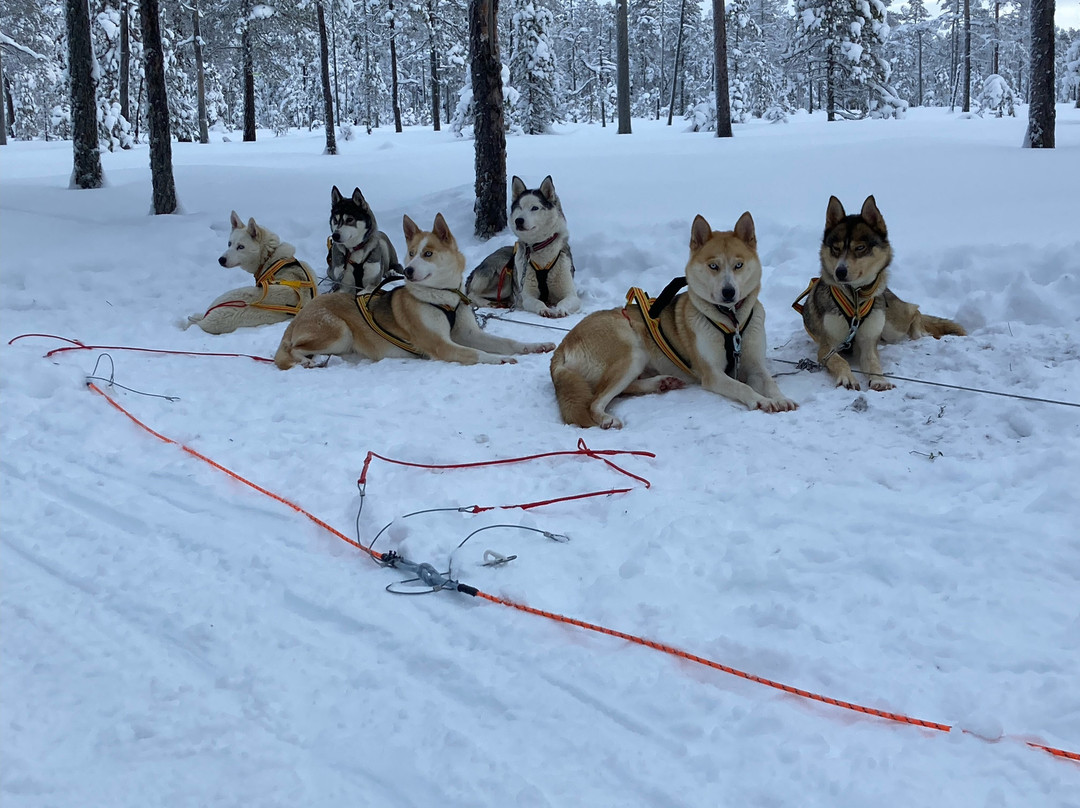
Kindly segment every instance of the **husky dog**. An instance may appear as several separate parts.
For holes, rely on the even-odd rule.
[[[550,174],[542,182],[539,189],[529,190],[518,176],[512,177],[512,195],[511,218],[514,232],[518,239],[515,245],[501,248],[487,258],[470,274],[466,287],[467,294],[478,305],[508,305],[547,317],[561,317],[577,312],[581,305],[573,281],[575,270],[569,246],[566,221]]]
[[[496,364],[517,362],[510,354],[541,353],[555,349],[552,343],[527,344],[487,334],[478,327],[470,302],[461,290],[465,260],[441,213],[436,215],[432,231],[422,231],[407,215],[403,217],[403,230],[407,241],[409,261],[404,270],[405,284],[389,291],[360,295],[345,292],[329,293],[318,297],[297,316],[285,331],[274,360],[278,367],[286,370],[298,363],[311,368],[314,355],[359,355],[374,360],[390,357],[428,357],[466,364]]]
[[[402,268],[390,239],[378,229],[374,214],[359,188],[355,188],[351,197],[345,198],[335,185],[331,193],[330,235],[327,254],[328,276],[333,283],[332,291],[372,291],[390,272],[400,272]]]
[[[551,376],[564,422],[584,427],[621,428],[622,422],[605,410],[618,394],[647,394],[681,388],[688,382],[698,382],[707,389],[755,409],[771,412],[794,410],[798,405],[784,397],[765,366],[765,312],[759,297],[762,269],[757,255],[754,222],[749,212],[744,212],[731,232],[715,232],[700,214],[693,221],[690,240],[690,255],[683,278],[676,278],[653,303],[638,289],[631,289],[626,307],[592,313],[570,331],[551,358]],[[677,293],[685,285],[687,293]]]
[[[887,390],[896,386],[884,378],[878,350],[878,341],[895,342],[929,335],[937,339],[945,335],[966,336],[965,330],[954,321],[921,313],[918,306],[901,300],[887,286],[892,252],[884,220],[872,195],[865,200],[859,215],[847,215],[840,201],[833,195],[828,203],[823,241],[820,251],[821,273],[793,305],[802,314],[805,329],[818,345],[817,361],[826,366],[839,385],[849,389],[860,389],[849,363],[841,354],[850,350],[864,371],[870,376],[869,385],[872,390]],[[804,297],[808,297],[805,307],[799,304]]]
[[[218,297],[204,313],[188,316],[184,329],[194,324],[211,334],[229,333],[240,327],[255,326],[288,320],[316,296],[315,275],[307,264],[295,258],[294,245],[282,242],[276,234],[261,226],[251,217],[246,226],[236,212],[232,210],[230,218],[231,229],[227,250],[217,261],[224,268],[238,267],[255,276],[255,286],[232,290]]]

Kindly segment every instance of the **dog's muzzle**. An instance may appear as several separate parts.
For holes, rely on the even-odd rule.
[[[734,301],[736,297],[737,291],[733,286],[724,286],[721,291],[721,295],[724,302],[729,303]]]
[[[218,262],[222,267],[226,267],[227,265],[227,261],[225,256],[221,256],[220,258],[219,256]]]
[[[835,276],[837,280],[842,281],[846,280],[848,277],[848,267],[844,264],[838,264],[834,271]]]
[[[331,237],[334,242],[339,242],[341,241],[341,237],[339,232],[335,231],[334,230]]]

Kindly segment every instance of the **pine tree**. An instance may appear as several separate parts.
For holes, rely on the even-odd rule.
[[[68,43],[72,117],[74,128],[73,148],[74,152],[74,168],[71,183],[72,187],[95,189],[103,186],[103,174],[100,159],[96,115],[96,83],[94,77],[94,59],[91,39],[90,20],[87,0],[66,0],[66,16]]]
[[[329,155],[337,155],[335,132],[333,102],[333,96],[330,83],[328,41],[323,4],[322,0],[316,0],[317,20],[320,43],[320,53],[321,77],[323,100],[323,113],[326,142],[325,153]]]
[[[1031,95],[1028,126],[1023,144],[1024,148],[1055,148],[1055,37],[1054,22],[1055,0],[1031,0],[1030,6],[1031,20]]]
[[[514,44],[510,62],[510,81],[520,94],[516,108],[510,111],[511,118],[527,135],[547,133],[557,118],[557,99],[560,94],[559,78],[549,32],[554,27],[554,17],[550,11],[533,0],[512,0],[510,9]]]
[[[166,88],[163,47],[160,26],[158,0],[139,0],[139,6],[142,28],[147,86],[150,147],[150,157],[153,191],[153,209],[155,214],[171,214],[177,211],[177,204],[171,157],[171,140],[169,122],[169,107]]]
[[[469,34],[474,114],[475,165],[475,236],[486,239],[505,229],[507,220],[506,175],[506,152],[501,65],[497,24],[498,0],[470,0],[469,17]]]

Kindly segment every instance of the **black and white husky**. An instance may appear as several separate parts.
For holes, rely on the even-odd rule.
[[[390,239],[378,229],[374,214],[359,188],[355,188],[351,197],[345,198],[335,185],[331,194],[330,235],[327,258],[328,276],[332,283],[332,291],[371,291],[391,272],[400,272],[402,268]]]
[[[574,285],[574,265],[568,241],[567,223],[550,174],[543,181],[538,189],[528,189],[517,175],[512,178],[511,226],[518,240],[515,245],[502,248],[485,259],[469,276],[465,291],[476,305],[508,305],[547,317],[562,317],[579,311],[581,304]]]

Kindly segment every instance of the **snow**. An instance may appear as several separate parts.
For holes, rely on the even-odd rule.
[[[230,208],[273,229],[315,267],[325,253],[329,187],[359,184],[400,251],[402,213],[426,223],[442,210],[472,266],[497,245],[472,239],[473,144],[448,132],[382,130],[340,145],[341,157],[324,157],[321,132],[172,146],[183,216],[147,217],[150,183],[146,146],[102,155],[108,186],[98,191],[67,191],[71,144],[15,142],[0,149],[0,428],[3,505],[0,603],[4,798],[21,806],[430,805],[785,805],[847,807],[887,804],[1075,807],[1080,768],[1027,746],[1027,740],[1080,752],[1080,618],[1078,614],[1080,409],[911,383],[883,393],[837,390],[823,374],[797,373],[777,380],[801,409],[777,416],[753,412],[696,388],[616,402],[622,432],[580,431],[559,423],[544,355],[522,357],[517,365],[465,367],[404,359],[284,372],[246,359],[161,356],[112,351],[116,382],[179,401],[110,392],[142,421],[354,535],[358,478],[367,450],[414,462],[457,463],[589,447],[655,452],[616,461],[652,482],[649,490],[595,460],[562,457],[491,469],[437,472],[372,463],[360,528],[365,542],[396,518],[377,546],[435,566],[484,591],[671,645],[794,687],[958,727],[942,734],[810,702],[644,648],[454,593],[398,598],[383,588],[402,580],[287,508],[142,432],[83,384],[101,351],[41,355],[63,343],[36,338],[5,344],[23,332],[59,334],[92,343],[272,355],[284,324],[213,337],[175,323],[249,277],[219,267]],[[823,114],[794,113],[783,128],[751,120],[729,141],[635,119],[632,137],[597,127],[556,127],[554,136],[508,138],[509,170],[534,185],[551,173],[567,214],[585,311],[620,305],[631,284],[656,293],[681,270],[695,213],[726,229],[748,208],[757,225],[773,372],[813,352],[791,303],[814,273],[826,202],[835,193],[852,212],[873,192],[896,250],[891,287],[927,312],[961,320],[971,336],[884,347],[887,373],[1064,402],[1080,402],[1080,249],[1074,200],[1080,168],[1080,111],[1059,105],[1057,150],[1020,150],[1026,117],[966,119],[915,107],[904,120],[825,124]],[[524,512],[403,514],[436,506],[519,503],[615,486],[634,491]],[[492,320],[489,329],[527,340],[559,339],[559,332]],[[462,538],[495,523],[530,526],[571,537],[565,544],[506,527]],[[487,549],[518,559],[498,568],[481,566]],[[552,322],[514,312],[520,322],[568,327],[581,318]]]

